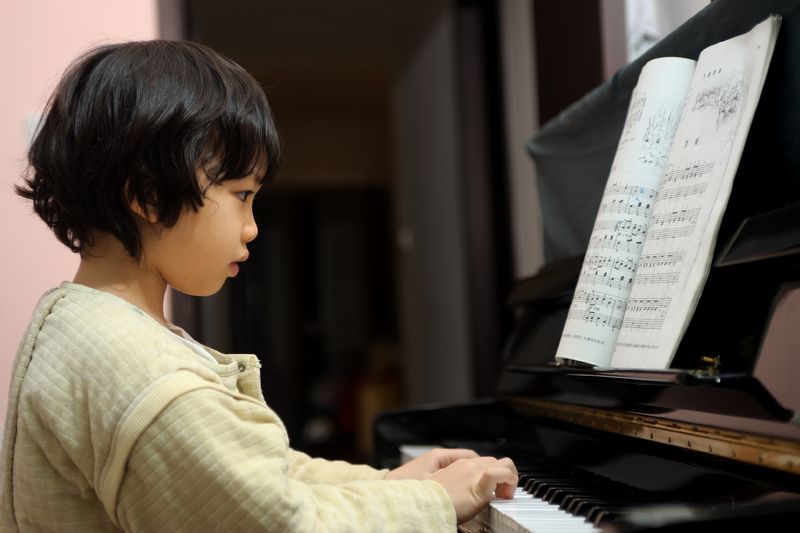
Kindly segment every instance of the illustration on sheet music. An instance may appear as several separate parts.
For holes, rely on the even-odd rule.
[[[716,125],[717,129],[721,128],[727,121],[737,116],[742,104],[746,85],[744,71],[737,70],[720,84],[713,84],[700,91],[694,96],[691,107],[691,111],[697,111],[711,109],[716,115]],[[703,73],[702,78],[713,82],[714,78],[726,75],[722,68],[719,67]]]
[[[661,106],[654,114],[650,116],[641,141],[640,152],[638,156],[639,161],[646,164],[653,164],[660,168],[664,166],[669,154],[669,149],[680,118],[680,111],[670,106]]]

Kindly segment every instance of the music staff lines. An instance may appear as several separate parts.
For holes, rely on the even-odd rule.
[[[663,298],[632,298],[628,301],[627,308],[627,312],[654,312],[665,313],[671,305],[672,299],[668,297]]]
[[[584,263],[586,268],[597,270],[605,268],[621,271],[626,271],[632,273],[636,270],[636,262],[631,258],[622,259],[601,255],[591,255],[586,257]]]
[[[600,285],[618,289],[627,289],[632,286],[633,272],[629,274],[615,274],[613,267],[607,267],[604,269],[588,269],[584,270],[580,277],[579,283],[593,286]]]
[[[622,328],[643,329],[659,329],[663,326],[665,314],[671,303],[671,298],[641,299],[633,299],[627,303],[627,313],[625,300],[599,292],[589,291],[578,291],[575,295],[575,302],[587,304],[585,308],[580,308],[573,305],[568,313],[567,320],[577,320],[598,326],[608,327],[614,330]],[[631,316],[629,312],[658,312],[660,316],[647,318],[643,317]]]
[[[608,195],[616,195],[637,196],[650,199],[654,198],[657,190],[624,183],[615,182],[610,184],[605,194]]]
[[[591,247],[595,249],[600,249],[613,250],[616,252],[624,251],[630,253],[639,254],[643,246],[643,239],[623,238],[618,238],[615,236],[597,237],[592,239]]]
[[[707,182],[703,182],[690,185],[686,185],[677,187],[663,188],[658,194],[658,201],[675,199],[678,198],[683,198],[703,194],[707,187]]]
[[[635,223],[631,220],[598,220],[594,227],[594,231],[612,231],[622,233],[627,233],[633,236],[644,236],[647,230],[647,225],[643,224]]]
[[[645,224],[636,223],[630,220],[598,220],[595,225],[589,246],[594,249],[610,249],[618,252],[623,251],[630,253],[640,253],[643,243],[647,228]]]
[[[636,216],[645,216],[651,211],[651,204],[647,204],[643,205],[622,200],[610,200],[610,201],[603,203],[600,209],[600,214],[622,214]]]
[[[706,163],[694,163],[682,168],[671,169],[664,173],[663,184],[672,183],[678,183],[689,180],[694,180],[712,171],[714,167],[714,162],[708,162]]]
[[[591,290],[576,290],[572,301],[584,304],[591,308],[598,307],[612,311],[617,311],[624,312],[626,307],[627,300],[601,291]]]
[[[610,184],[604,194],[605,198],[611,198],[602,204],[599,210],[600,214],[618,214],[622,213],[630,215],[643,216],[647,216],[651,210],[656,194],[656,190],[639,186],[616,182]]]
[[[693,233],[695,226],[693,225],[689,225],[673,228],[666,228],[652,229],[648,237],[649,239],[660,240],[677,238],[689,236]]]
[[[622,325],[623,321],[621,317],[616,317],[599,313],[593,309],[582,309],[584,310],[571,309],[568,314],[567,319],[570,320],[579,320],[586,323],[609,327],[613,330],[618,330]]]
[[[653,330],[661,329],[664,322],[664,318],[645,318],[627,317],[622,322],[621,327],[631,329],[648,330],[652,329]]]
[[[640,272],[634,281],[634,284],[638,285],[643,284],[647,285],[652,284],[667,284],[676,283],[679,278],[679,272],[658,273],[646,274]]]
[[[685,257],[685,251],[675,251],[677,252],[672,252],[649,254],[643,255],[640,259],[638,267],[642,269],[658,267],[673,266],[682,262]]]
[[[692,209],[684,209],[655,214],[651,219],[651,226],[679,223],[687,223],[692,224],[697,221],[700,211],[700,207]]]

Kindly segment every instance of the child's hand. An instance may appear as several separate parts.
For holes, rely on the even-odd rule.
[[[452,500],[457,516],[457,522],[460,524],[474,517],[494,497],[512,499],[519,479],[516,468],[511,459],[505,458],[499,460],[492,457],[477,457],[469,459],[460,459],[433,474],[430,478],[443,485]]]
[[[478,458],[478,454],[471,450],[465,449],[446,449],[438,448],[429,451],[422,455],[389,472],[384,479],[390,480],[407,479],[415,479],[420,480],[429,479],[434,473],[460,459]]]

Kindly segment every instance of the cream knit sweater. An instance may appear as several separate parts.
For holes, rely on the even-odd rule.
[[[447,492],[434,481],[384,481],[386,472],[342,462],[313,459],[289,448],[286,430],[277,415],[268,408],[261,393],[258,359],[252,355],[226,355],[209,349],[217,363],[205,359],[139,309],[113,295],[66,282],[41,298],[19,349],[11,385],[0,467],[0,530],[5,531],[193,531],[211,532],[268,531],[456,531],[455,514]]]

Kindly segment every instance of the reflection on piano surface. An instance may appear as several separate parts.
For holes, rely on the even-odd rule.
[[[546,125],[530,146],[538,165],[537,150],[554,176],[546,194],[571,179],[585,179],[593,172],[579,165],[596,158],[595,178],[607,176],[611,155],[585,154],[586,143],[619,135],[627,103],[623,93],[630,90],[643,63],[657,55],[694,55],[710,44],[745,31],[774,11],[783,15],[781,33],[719,234],[713,266],[670,369],[661,372],[554,366],[553,361],[583,259],[560,253],[534,277],[519,282],[508,299],[518,316],[515,330],[507,342],[496,397],[459,405],[412,408],[381,414],[374,423],[377,467],[396,467],[402,445],[466,447],[485,455],[513,458],[522,475],[514,501],[496,501],[462,529],[472,532],[545,531],[703,531],[748,528],[795,531],[800,518],[800,313],[800,151],[797,147],[800,128],[800,39],[800,0],[717,0],[653,48],[653,53],[621,70],[613,80],[565,112],[569,116]],[[563,252],[547,217],[565,220],[554,208],[565,206],[557,198],[552,206],[543,205],[546,238]],[[563,147],[571,141],[581,150]],[[562,185],[574,193],[578,185]]]

